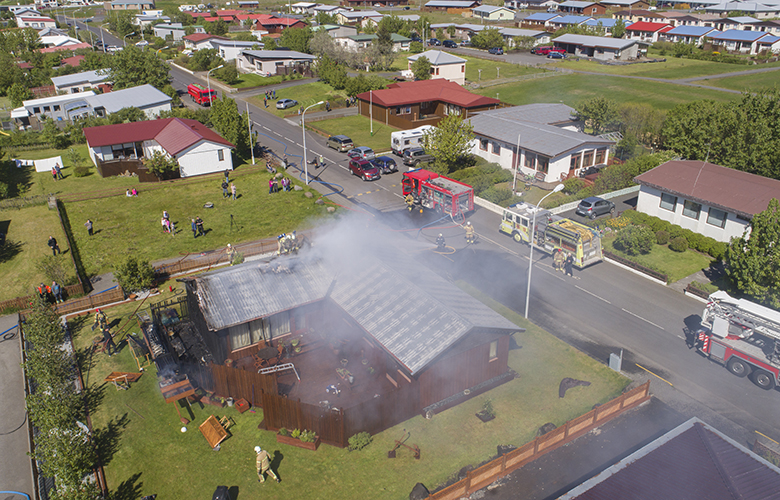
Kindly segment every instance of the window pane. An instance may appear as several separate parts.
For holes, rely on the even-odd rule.
[[[726,212],[710,207],[708,214],[707,223],[718,227],[723,228],[725,225],[727,214]]]
[[[497,341],[494,341],[490,343],[489,359],[491,360],[496,358],[497,356]]]
[[[677,197],[666,193],[662,193],[661,197],[660,206],[662,208],[674,212],[676,208]]]
[[[276,338],[282,335],[286,334],[290,332],[290,328],[289,313],[286,311],[281,313],[276,314],[270,317],[271,331],[272,338]]]
[[[228,328],[229,329],[230,344],[233,351],[250,345],[251,342],[248,324],[243,324]]]
[[[264,339],[263,332],[263,319],[259,319],[249,323],[249,328],[251,336],[251,343],[254,344]]]
[[[689,217],[694,219],[698,219],[701,208],[700,204],[687,200],[686,200],[684,204],[683,213],[686,217]]]

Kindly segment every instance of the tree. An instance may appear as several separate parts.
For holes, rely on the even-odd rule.
[[[215,76],[222,81],[230,85],[236,83],[239,79],[238,72],[235,65],[229,64],[223,68],[215,72]]]
[[[133,15],[131,11],[125,10],[114,10],[109,12],[106,18],[109,25],[109,29],[121,37],[128,35],[136,31],[136,28],[133,24]]]
[[[780,205],[777,199],[772,199],[769,203],[767,209],[753,217],[741,238],[733,239],[727,250],[725,275],[733,287],[750,299],[776,309],[780,308]]]
[[[626,27],[625,23],[622,19],[618,19],[615,23],[611,31],[613,38],[623,38],[626,32]]]
[[[423,52],[424,50],[423,42],[411,41],[409,51],[414,54]]]
[[[308,26],[303,28],[290,28],[284,29],[280,38],[280,44],[293,50],[303,53],[309,53],[309,43],[313,36],[312,30]]]
[[[345,90],[349,96],[355,96],[361,93],[385,88],[386,82],[383,78],[373,75],[367,77],[362,74],[357,75],[359,76],[348,79],[346,83]]]
[[[641,225],[629,225],[619,231],[614,243],[615,247],[625,252],[630,255],[646,254],[651,251],[656,242],[656,238],[655,234],[649,227]]]
[[[250,32],[240,32],[235,36],[235,40],[240,41],[247,41],[251,42],[258,41],[257,37],[255,36]]]
[[[159,89],[163,88],[169,84],[168,67],[153,51],[144,51],[133,45],[129,45],[111,58],[111,64],[108,70],[109,77],[113,81],[115,90],[149,84]]]
[[[320,26],[328,24],[334,25],[338,24],[337,16],[334,14],[328,14],[324,12],[318,12],[315,18],[316,23]]]
[[[264,50],[276,50],[278,45],[275,39],[270,37],[266,37],[262,39],[262,41],[264,45]]]
[[[17,107],[22,106],[24,100],[32,99],[32,94],[29,88],[19,83],[13,83],[6,93],[11,102],[12,106]]]
[[[124,290],[131,293],[141,291],[150,288],[154,281],[154,268],[145,260],[137,260],[135,256],[128,255],[125,260],[117,265],[114,274],[117,281]]]
[[[424,149],[435,158],[436,167],[451,172],[457,169],[458,165],[468,154],[471,148],[471,142],[474,138],[472,124],[463,120],[459,114],[451,114],[442,119],[437,126],[425,133],[423,137]]]
[[[657,109],[646,103],[625,103],[620,105],[618,110],[620,131],[624,136],[631,135],[637,138],[639,142],[648,147],[656,148],[660,145],[661,131],[665,117],[665,112]]]
[[[224,20],[220,18],[215,22],[207,23],[207,32],[212,35],[223,36],[229,32],[229,26]]]
[[[377,27],[377,33],[382,30],[384,30],[389,33],[398,33],[406,27],[406,23],[404,20],[393,14],[394,15],[385,16],[382,18]]]
[[[411,70],[416,80],[426,80],[431,78],[431,64],[427,57],[424,56],[420,57],[412,63]]]
[[[513,43],[515,48],[528,49],[532,48],[536,44],[537,40],[533,37],[529,36],[519,36],[513,38]]]
[[[488,49],[496,47],[504,47],[504,40],[498,29],[494,28],[486,28],[471,37],[471,42],[474,47],[484,49]]]
[[[225,62],[219,55],[217,49],[201,49],[193,54],[189,59],[188,63],[191,70],[196,71],[207,71],[220,65]]]
[[[234,145],[238,154],[244,157],[249,154],[250,140],[246,117],[242,114],[240,114],[234,100],[223,95],[222,99],[217,99],[213,101],[210,115],[212,123],[219,134]]]
[[[176,159],[163,152],[158,150],[153,152],[152,156],[144,160],[144,165],[148,170],[151,173],[155,175],[159,178],[163,178],[179,170],[179,165]]]
[[[343,66],[326,55],[322,55],[319,59],[317,65],[317,70],[318,74],[322,80],[332,86],[334,89],[339,90],[344,89],[347,83],[348,79],[347,73]]]
[[[582,103],[575,107],[575,114],[578,120],[582,120],[586,125],[592,129],[593,133],[597,135],[602,133],[608,129],[615,123],[618,116],[616,102],[602,97],[594,97]]]
[[[118,111],[108,115],[109,123],[114,124],[143,121],[148,120],[145,112],[138,108],[130,106],[123,108]]]

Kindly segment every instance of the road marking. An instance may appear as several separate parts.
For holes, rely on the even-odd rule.
[[[754,431],[758,434],[762,436],[767,439],[768,439],[776,444],[780,445],[780,443],[779,443],[773,439],[758,431]]]
[[[610,301],[595,294],[577,285],[575,285],[576,288],[600,300],[608,304],[612,304],[611,303]]]
[[[284,139],[293,144],[297,144],[294,141],[286,137]]]
[[[665,331],[666,330],[662,327],[638,315],[624,308],[621,308],[621,310],[641,320],[658,328],[663,331]]]
[[[649,370],[640,365],[635,363],[636,366],[647,372],[668,384],[673,387],[672,383]]]
[[[279,133],[277,132],[272,130],[272,132],[276,135],[280,137],[284,137]]]

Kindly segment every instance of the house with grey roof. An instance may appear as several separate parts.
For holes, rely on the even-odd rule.
[[[319,30],[323,30],[327,31],[328,35],[333,39],[342,38],[348,36],[357,35],[357,28],[353,26],[347,26],[331,24],[324,24],[311,28],[315,31]]]
[[[472,17],[485,21],[501,21],[514,20],[515,14],[512,10],[506,7],[493,6],[489,5],[481,5],[471,9]]]
[[[171,97],[148,84],[91,96],[86,99],[90,109],[88,113],[98,117],[103,117],[119,111],[125,108],[134,107],[143,111],[150,120],[160,115],[160,111],[171,111]]]
[[[57,93],[77,93],[91,90],[101,84],[108,82],[108,70],[93,70],[89,71],[56,77],[50,77]]]
[[[181,41],[186,34],[184,26],[180,23],[164,23],[160,24],[157,24],[152,27],[154,36],[164,39],[164,40]]]
[[[212,46],[216,49],[221,58],[226,61],[232,61],[238,58],[243,50],[258,50],[264,48],[264,43],[257,41],[249,41],[227,40],[216,39],[211,41]]]
[[[590,57],[599,60],[629,60],[638,58],[640,42],[635,40],[585,35],[569,34],[565,34],[552,40],[556,47],[564,48],[568,53],[583,57]]]
[[[534,45],[539,45],[548,44],[551,38],[550,33],[546,31],[533,30],[516,28],[500,28],[499,32],[504,39],[507,46],[511,48],[515,45],[515,39],[529,37],[535,40]]]
[[[600,3],[580,0],[567,0],[558,5],[558,12],[580,15],[594,16],[599,15],[604,15],[607,8]]]
[[[154,0],[112,0],[109,2],[105,2],[106,10],[139,10],[137,11],[151,10],[155,8],[155,4]]]
[[[236,62],[237,70],[242,73],[253,73],[265,76],[272,76],[278,74],[286,74],[294,72],[304,72],[308,70],[316,57],[312,55],[289,50],[243,50],[236,58]]]
[[[583,168],[607,163],[613,141],[581,133],[580,124],[572,118],[573,109],[563,104],[538,103],[529,105],[504,108],[480,112],[470,117],[475,137],[472,143],[471,153],[508,170],[519,170],[544,182],[557,182],[578,175]]]
[[[334,42],[338,45],[355,52],[363,50],[373,45],[378,37],[376,34],[356,34],[342,37],[334,37]],[[393,52],[408,51],[411,39],[395,33],[390,33]]]
[[[442,11],[450,13],[459,13],[468,12],[482,3],[478,0],[430,0],[422,6],[420,10],[424,12],[429,12]]]
[[[412,55],[408,57],[408,67],[406,71],[401,74],[405,76],[410,75],[413,77],[412,66],[418,59],[425,57],[431,64],[431,79],[445,79],[463,85],[465,84],[465,73],[466,59],[461,58],[452,54],[439,50],[429,50],[422,53]]]
[[[504,6],[514,10],[521,10],[530,8],[535,9],[545,9],[556,10],[560,2],[553,0],[504,0]]]

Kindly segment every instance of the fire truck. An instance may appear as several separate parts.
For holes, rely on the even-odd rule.
[[[553,214],[549,211],[525,202],[520,202],[504,209],[502,221],[499,227],[499,231],[513,237],[517,243],[528,243],[530,239],[530,230],[536,213],[536,227],[534,231],[534,247],[548,254],[552,254],[559,250],[563,252],[565,256],[571,255],[574,260],[573,265],[581,269],[589,265],[603,260],[600,234],[594,229],[574,221]]]
[[[696,340],[697,349],[712,359],[724,365],[733,374],[739,377],[749,376],[754,383],[765,390],[771,390],[780,384],[780,312],[743,299],[735,299],[722,290],[711,294],[702,316],[701,325],[703,329],[699,331]]]
[[[212,101],[216,98],[216,90],[205,88],[198,84],[190,84],[187,88],[189,94],[192,100],[202,106],[210,105]]]
[[[459,181],[442,176],[434,172],[422,169],[414,169],[404,173],[402,179],[402,191],[404,196],[411,194],[415,200],[415,204],[423,208],[435,211],[443,215],[455,216],[464,214],[474,209],[474,192],[472,187]]]

